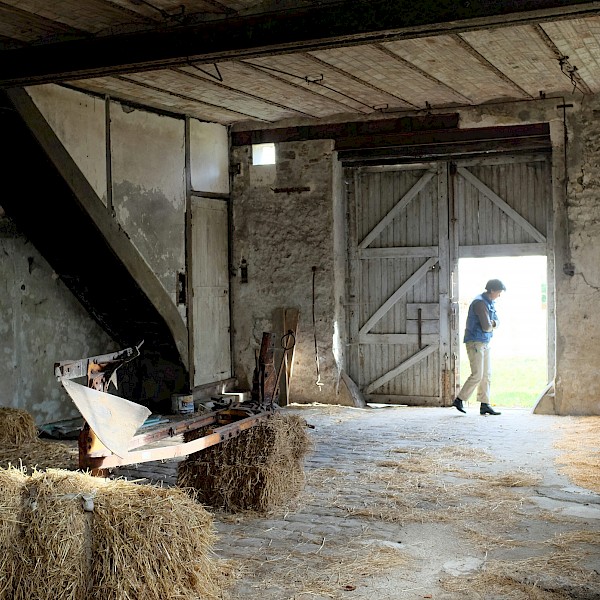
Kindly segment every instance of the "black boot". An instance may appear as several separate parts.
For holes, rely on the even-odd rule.
[[[458,397],[453,401],[452,406],[454,406],[459,411],[466,414],[466,412],[463,407],[463,401],[459,398]]]
[[[489,404],[485,403],[481,403],[480,406],[480,414],[483,415],[500,415],[501,413],[494,410]]]

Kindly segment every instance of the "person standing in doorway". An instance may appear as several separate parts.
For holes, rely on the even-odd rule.
[[[477,399],[480,403],[480,415],[497,415],[502,414],[493,409],[490,404],[491,362],[489,344],[493,335],[493,330],[498,327],[499,322],[495,307],[495,301],[506,289],[503,283],[497,279],[487,281],[484,292],[476,297],[471,303],[468,311],[464,339],[470,364],[471,373],[453,402],[453,406],[462,413],[466,413],[463,403],[469,399],[477,387]]]

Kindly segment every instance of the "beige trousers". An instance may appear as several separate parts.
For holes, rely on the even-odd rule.
[[[458,395],[459,398],[464,401],[468,400],[477,387],[477,401],[481,403],[490,403],[491,368],[490,349],[488,343],[478,342],[466,342],[466,349],[470,364],[471,374],[462,387]]]

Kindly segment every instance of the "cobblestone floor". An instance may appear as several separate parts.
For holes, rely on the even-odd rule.
[[[229,592],[232,599],[297,600],[340,598],[364,599],[565,598],[600,598],[600,496],[575,485],[556,470],[554,444],[565,418],[532,415],[526,410],[508,409],[499,417],[481,417],[472,405],[465,416],[450,408],[422,408],[390,407],[359,409],[311,404],[284,409],[302,415],[315,429],[309,429],[315,449],[306,459],[307,488],[293,504],[266,516],[215,514],[219,538],[216,554],[233,563],[237,575]]]

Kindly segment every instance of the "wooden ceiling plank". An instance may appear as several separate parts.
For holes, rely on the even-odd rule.
[[[31,12],[18,7],[0,2],[0,21],[3,25],[3,29],[18,28],[27,28],[45,33],[45,35],[67,34],[74,35],[86,35],[85,31],[45,17]],[[25,41],[31,41],[29,37],[23,36],[21,39]]]
[[[273,70],[263,65],[257,64],[245,60],[240,62],[246,66],[259,71],[271,78],[286,84],[318,98],[324,102],[334,103],[338,108],[349,109],[348,105],[330,98],[311,89],[306,88],[290,81],[272,72]]]
[[[386,55],[400,64],[404,67],[427,79],[433,83],[449,91],[454,94],[463,101],[468,104],[472,104],[473,100],[460,92],[451,86],[447,84],[405,59],[393,51],[380,44],[376,44],[375,47]]]
[[[137,86],[152,90],[168,95],[201,105],[203,104],[212,108],[217,108],[241,116],[268,122],[267,120],[257,116],[226,108],[203,101],[198,100],[192,97],[181,94],[142,82],[137,81],[126,76],[118,75],[115,78]]]
[[[452,36],[460,46],[474,57],[483,65],[491,71],[498,77],[514,89],[523,97],[528,98],[532,98],[531,94],[530,94],[511,79],[482,55],[459,34],[457,34]]]
[[[563,94],[571,91],[568,78],[560,71],[558,62],[555,55],[537,33],[531,24],[505,28],[498,28],[460,34],[464,40],[491,63],[534,98],[542,97],[552,94]]]
[[[600,91],[600,17],[589,17],[585,19],[577,19],[566,21],[550,22],[542,23],[540,26],[556,46],[561,53],[569,57],[571,64],[578,67],[578,73],[595,94]]]
[[[206,78],[184,70],[180,68],[171,68],[172,71],[187,77],[199,80],[206,84],[221,88],[253,99],[273,107],[275,107],[290,111],[303,116],[314,117],[314,115],[285,105],[271,100],[263,96],[261,97],[238,88],[232,87],[221,82],[207,79]]]
[[[553,54],[558,62],[558,67],[564,75],[572,81],[573,87],[578,89],[585,94],[592,94],[593,92],[584,80],[578,70],[569,59],[570,57],[563,54],[556,45],[544,29],[538,24],[532,26],[537,35]]]
[[[189,26],[162,27],[149,31],[61,42],[0,52],[0,84],[4,87],[70,80],[101,75],[154,69],[184,64],[190,60],[212,62],[233,57],[248,57],[298,50],[322,49],[345,45],[378,42],[409,37],[419,37],[535,22],[556,18],[570,18],[598,13],[598,3],[579,0],[504,0],[458,3],[453,0],[395,0],[372,0],[358,3],[346,2],[308,6],[292,11],[283,10],[214,20]]]
[[[401,94],[407,101],[421,109],[426,109],[433,105],[438,107],[456,105],[465,103],[462,97],[448,90],[438,82],[422,75],[414,69],[408,67],[394,55],[390,56],[386,53],[382,52],[377,45],[368,44],[358,47],[343,47],[314,53],[320,58],[326,62],[354,75],[362,80],[367,81],[379,88],[392,94]],[[470,100],[466,104],[473,104]]]
[[[318,65],[320,73],[315,71],[316,66],[305,53],[294,53],[264,58],[256,58],[253,63],[277,74],[280,79],[290,83],[294,83],[304,89],[310,89],[311,93],[316,91],[322,97],[344,104],[346,110],[350,108],[359,112],[372,112],[372,105],[364,102],[350,89],[348,80],[344,79],[345,85],[339,85],[339,74],[335,72],[332,78],[330,71],[327,76]],[[338,76],[338,85],[331,79]]]
[[[387,92],[367,81],[333,65],[308,52],[304,52],[303,55],[309,60],[313,62],[321,68],[325,68],[337,73],[342,77],[348,79],[372,92],[379,94],[384,99],[390,98],[387,103],[389,107],[389,100],[399,100],[406,107],[416,108],[415,104],[412,104],[400,96]],[[377,102],[372,106],[374,107],[380,104],[386,104],[383,102]]]
[[[404,98],[380,88],[336,66],[326,62],[310,53],[303,53],[303,55],[321,65],[333,70],[343,76],[350,79],[355,82],[384,96],[389,96],[392,98],[399,100],[407,107],[419,108],[417,106],[411,103]]]
[[[110,0],[85,0],[86,4],[86,12],[88,5],[96,5],[101,9],[105,7],[112,11],[117,15],[120,15],[124,18],[129,20],[133,19],[148,23],[155,23],[157,19],[152,17],[137,10],[135,10],[135,5],[132,1],[132,8],[126,7]]]
[[[472,100],[475,105],[488,102],[512,99],[516,97],[521,98],[521,94],[515,94],[515,89],[496,76],[494,72],[489,69],[457,43],[456,39],[448,35],[441,35],[433,37],[398,40],[382,44],[411,63],[440,80],[447,83]]]
[[[130,82],[117,80],[113,76],[95,79],[87,79],[82,81],[66,82],[59,85],[69,89],[103,99],[109,99],[113,102],[129,106],[139,110],[152,112],[172,118],[183,118],[187,116],[204,121],[217,123],[225,125],[229,125],[238,121],[240,117],[221,107],[217,109],[196,102],[187,104],[182,101],[175,103],[169,104],[162,99],[160,92],[154,92],[156,97],[147,97],[142,101],[133,93],[127,93],[124,88]]]

